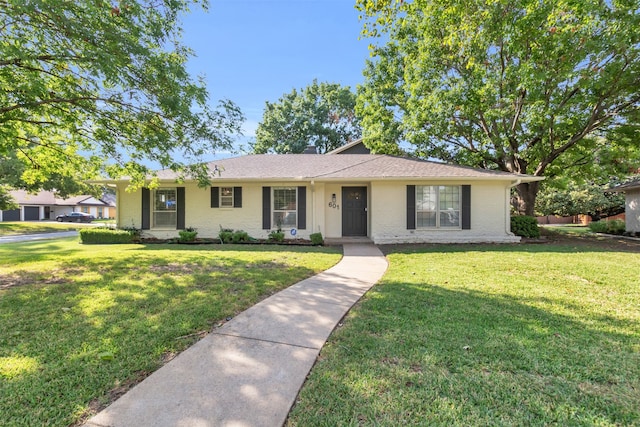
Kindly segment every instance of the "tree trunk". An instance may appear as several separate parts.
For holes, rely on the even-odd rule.
[[[517,198],[517,204],[516,208],[519,214],[523,215],[534,216],[535,203],[538,191],[539,191],[539,185],[540,181],[533,181],[535,182],[523,183],[516,186]]]

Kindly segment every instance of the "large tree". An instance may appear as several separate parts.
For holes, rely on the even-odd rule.
[[[192,2],[185,0],[130,0],[122,1],[90,0],[78,1],[56,0],[0,0],[0,159],[0,163],[17,159],[27,165],[21,170],[24,187],[44,186],[54,174],[80,179],[96,176],[102,170],[114,177],[129,175],[137,186],[148,172],[146,165],[151,162],[177,170],[206,182],[207,176],[201,161],[215,150],[230,145],[232,134],[238,131],[242,116],[234,103],[223,101],[213,108],[202,80],[195,81],[186,71],[186,62],[193,52],[180,43],[180,15],[188,10]]]
[[[349,88],[333,83],[318,83],[315,79],[312,84],[299,91],[295,89],[291,92],[284,95],[275,103],[266,102],[263,118],[256,131],[256,141],[252,147],[255,153],[302,153],[306,147],[311,145],[315,146],[318,152],[323,153],[332,150],[360,137],[361,131],[359,120],[355,115],[355,108],[356,96]]]
[[[634,124],[627,119],[637,114],[640,97],[640,12],[636,1],[496,0],[467,1],[459,0],[358,0],[357,6],[364,14],[366,36],[382,36],[379,43],[372,46],[372,57],[365,68],[365,84],[360,88],[357,111],[363,120],[365,142],[378,151],[403,139],[415,144],[417,154],[470,165],[522,174],[545,176],[568,153],[577,154],[594,142],[587,137]],[[532,214],[540,182],[531,182],[516,186],[521,213]]]

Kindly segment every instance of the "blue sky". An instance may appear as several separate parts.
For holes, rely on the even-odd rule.
[[[355,90],[356,85],[363,82],[362,71],[368,55],[367,40],[358,40],[362,25],[352,0],[210,0],[209,11],[205,12],[199,7],[193,7],[192,12],[182,18],[183,33],[182,42],[195,51],[196,57],[189,61],[189,70],[194,75],[204,75],[212,100],[227,98],[239,105],[246,117],[244,142],[254,134],[257,124],[261,121],[265,101],[275,102],[284,94],[308,86],[315,78],[320,82],[340,83]]]

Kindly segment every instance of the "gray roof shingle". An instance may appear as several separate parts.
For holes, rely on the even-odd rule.
[[[307,154],[264,154],[262,155],[250,155],[209,162],[208,166],[211,171],[217,168],[222,173],[214,175],[214,180],[318,180],[339,180],[352,179],[356,180],[411,179],[425,178],[434,179],[468,179],[509,180],[522,179],[526,181],[538,180],[543,178],[526,175],[518,175],[505,172],[487,170],[417,159],[385,155],[363,154],[321,155]],[[157,177],[162,180],[176,180],[177,174],[170,170],[157,171]]]

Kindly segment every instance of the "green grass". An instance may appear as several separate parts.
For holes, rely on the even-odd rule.
[[[590,426],[640,425],[640,246],[629,243],[567,237],[553,244],[519,245],[464,245],[394,248],[388,256],[390,267],[383,280],[370,291],[330,337],[299,396],[288,421],[287,426],[425,425],[438,426],[512,425],[540,426],[553,425]]]
[[[576,236],[581,236],[593,234],[587,225],[585,226],[577,224],[568,224],[564,225],[542,226],[541,229],[541,234],[549,236],[563,235]]]
[[[0,222],[0,236],[4,236],[24,234],[48,233],[75,230],[82,227],[92,226],[87,224],[69,223],[45,222]]]
[[[233,316],[273,293],[336,263],[341,256],[335,249],[263,246],[99,245],[80,245],[75,238],[42,242],[0,245],[0,407],[2,426],[65,426],[78,423],[156,369],[228,317]]]

